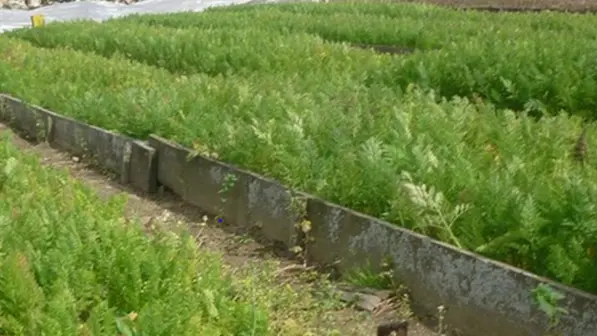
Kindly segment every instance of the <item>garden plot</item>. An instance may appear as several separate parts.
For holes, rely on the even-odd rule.
[[[594,17],[559,14],[493,14],[452,11],[438,7],[417,5],[359,4],[292,4],[273,6],[246,6],[212,9],[203,14],[189,13],[132,17],[102,23],[79,22],[11,32],[0,38],[0,91],[89,123],[144,140],[153,133],[191,148],[207,158],[220,159],[280,181],[286,185],[429,236],[589,292],[595,292],[596,211],[592,205],[596,196],[595,167],[589,154],[594,147],[595,75]],[[352,47],[356,44],[381,45],[409,48],[413,53],[393,55]]]
[[[374,314],[349,308],[358,301],[342,302],[342,296],[358,294],[354,286],[342,291],[325,277],[274,256],[268,249],[249,238],[242,232],[227,232],[200,213],[166,194],[150,199],[137,196],[108,177],[89,169],[86,162],[41,143],[36,145],[23,140],[0,124],[0,161],[4,166],[3,189],[4,205],[10,207],[14,223],[4,228],[4,242],[10,242],[18,237],[28,248],[4,245],[2,263],[4,268],[17,267],[6,281],[25,283],[27,287],[11,294],[43,311],[45,324],[40,326],[29,319],[31,306],[16,307],[9,311],[4,300],[0,326],[6,333],[15,330],[50,330],[58,335],[67,334],[72,329],[87,330],[95,335],[126,333],[127,329],[167,335],[172,327],[212,336],[209,325],[215,325],[222,334],[244,335],[254,331],[255,326],[249,323],[243,328],[240,314],[233,315],[236,324],[230,324],[227,316],[234,314],[227,297],[239,306],[245,305],[246,314],[259,313],[262,319],[260,335],[303,335],[308,332],[324,335],[372,335],[379,324],[389,320],[409,320],[410,312],[407,302],[382,302]],[[182,241],[172,246],[172,240],[186,239],[197,241],[198,249],[187,244],[185,248],[197,254],[197,260],[187,260],[200,266],[203,280],[195,286],[172,275],[133,274],[135,264],[153,249],[160,248],[152,260],[169,257],[168,249],[181,248]],[[134,288],[136,278],[150,286],[154,281],[172,281],[171,286],[189,286],[187,292],[199,291],[197,295],[203,297],[209,291],[217,301],[212,309],[220,315],[216,323],[207,311],[197,309],[192,316],[181,314],[171,317],[177,310],[163,298],[158,305],[149,303],[154,294]],[[84,259],[84,250],[96,250],[101,242],[104,257],[79,261],[86,264],[85,268],[61,268],[60,272],[66,279],[35,280],[29,277],[56,273],[56,266],[46,259],[57,260],[61,266],[70,265],[77,256]],[[35,222],[37,235],[28,226],[14,227],[42,214],[50,215],[54,213],[62,219],[58,222],[48,217],[50,227],[39,232],[39,222]],[[433,332],[410,318],[409,335],[434,336]],[[156,306],[162,308],[160,318],[167,321],[167,326],[156,326],[149,318]],[[151,244],[147,252],[125,257],[122,253],[130,253],[131,245]],[[153,267],[180,267],[185,260],[167,259]],[[108,294],[96,296],[80,292],[79,288],[104,288]],[[80,240],[79,230],[89,236],[84,247],[80,246],[73,250],[72,241]],[[27,183],[39,197],[33,197],[16,186],[20,183]],[[361,276],[350,281],[356,284],[376,286],[371,280]],[[36,204],[35,200],[44,198],[48,191],[53,193],[52,202]],[[107,228],[91,216],[101,216],[101,220],[113,223]],[[52,285],[62,284],[58,293],[51,290]],[[123,288],[113,288],[118,280],[124,281]],[[27,204],[28,211],[19,206],[19,198]],[[53,242],[59,246],[49,249],[43,247]],[[87,222],[100,225],[94,228],[86,227]],[[86,269],[85,277],[81,279],[81,269]],[[50,231],[60,231],[59,235],[52,236]],[[137,259],[126,264],[127,257]],[[13,287],[2,285],[5,292]],[[73,314],[64,313],[72,306]],[[9,238],[8,233],[21,234]],[[102,272],[101,265],[111,273]],[[23,263],[32,268],[22,269]],[[61,243],[69,245],[60,250]],[[113,215],[107,217],[106,208]],[[47,294],[41,296],[37,288]],[[72,203],[73,192],[77,200]],[[98,317],[104,319],[99,326]],[[376,291],[382,295],[388,291]],[[135,297],[139,301],[128,302]],[[147,269],[140,263],[141,270]]]
[[[570,154],[583,126],[580,118],[563,114],[536,119],[526,116],[556,112],[561,108],[585,116],[592,108],[591,89],[595,85],[591,62],[592,44],[569,42],[570,33],[578,33],[576,40],[593,38],[590,18],[567,23],[563,14],[529,17],[517,15],[481,20],[486,14],[457,13],[435,7],[397,6],[382,17],[407,20],[405,25],[382,25],[401,28],[390,35],[402,45],[417,45],[420,25],[414,25],[417,15],[428,17],[422,46],[439,46],[441,50],[396,56],[379,54],[325,41],[336,32],[344,41],[359,42],[371,35],[370,43],[385,42],[374,38],[377,26],[366,25],[388,5],[292,5],[216,8],[204,14],[176,14],[123,19],[101,24],[86,22],[50,25],[44,28],[11,32],[3,41],[2,90],[82,120],[143,139],[153,132],[206,153],[275,178],[291,186],[466,248],[590,291],[596,270],[586,250],[594,244],[592,207],[579,206],[591,200],[594,186],[587,182],[595,172],[591,164],[581,167]],[[261,26],[242,30],[237,22],[245,20],[262,22]],[[435,21],[453,25],[451,42],[445,39],[445,30]],[[301,22],[288,31],[279,26],[294,17]],[[336,18],[352,26],[321,26]],[[446,100],[439,96],[455,94],[471,97]],[[487,29],[472,30],[467,18]],[[312,19],[299,12],[317,13]],[[64,71],[64,62],[69,62],[69,72]],[[285,20],[271,19],[280,14]],[[421,90],[408,85],[416,82]],[[231,31],[225,23],[236,25]],[[361,6],[366,14],[356,13]]]
[[[20,152],[3,130],[0,146],[2,209],[1,252],[0,262],[1,268],[0,330],[5,334],[44,334],[61,335],[88,334],[101,335],[128,334],[143,332],[155,335],[183,334],[189,332],[204,334],[231,334],[268,333],[268,316],[266,307],[249,298],[240,299],[231,293],[237,290],[215,254],[196,249],[192,236],[156,230],[152,236],[145,236],[137,218],[123,218],[124,200],[120,195],[103,201],[89,188],[60,171],[41,167],[38,157]]]

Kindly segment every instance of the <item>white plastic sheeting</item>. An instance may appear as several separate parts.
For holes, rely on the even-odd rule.
[[[118,3],[98,1],[84,1],[65,3],[56,3],[52,5],[32,10],[18,10],[0,9],[0,33],[4,31],[26,26],[30,26],[30,16],[37,14],[43,14],[47,23],[54,21],[64,21],[80,19],[89,19],[101,21],[111,18],[124,16],[137,13],[161,13],[187,11],[201,11],[209,7],[216,6],[251,3],[285,2],[286,1],[258,0],[260,1],[250,0],[146,0],[129,5]]]

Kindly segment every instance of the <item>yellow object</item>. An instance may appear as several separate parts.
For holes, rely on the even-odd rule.
[[[31,17],[31,23],[33,28],[43,26],[45,25],[45,17],[42,15],[34,15],[32,16]]]

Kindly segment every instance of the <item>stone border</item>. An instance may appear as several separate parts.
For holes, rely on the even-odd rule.
[[[146,143],[70,119],[36,106],[31,106],[7,95],[0,94],[0,118],[30,138],[40,141],[46,141],[55,148],[77,155],[92,157],[97,165],[119,176],[122,183],[150,193],[156,191],[158,184],[169,188],[187,202],[236,225],[259,228],[265,238],[282,244],[287,248],[302,244],[308,259],[319,264],[337,263],[339,270],[344,271],[367,265],[380,265],[384,260],[391,259],[396,278],[409,289],[415,312],[421,316],[437,314],[437,306],[446,306],[445,323],[452,326],[457,335],[512,336],[545,336],[550,335],[587,336],[597,331],[597,296],[582,292],[501,263],[453,247],[383,221],[330,203],[304,193],[292,191],[276,182],[210,158],[199,155],[186,148],[154,135]],[[544,313],[537,308],[531,292],[540,284],[547,284],[566,297],[559,305],[568,311],[568,315],[562,316],[556,329],[548,333],[549,321]],[[305,218],[312,223],[309,239],[305,239],[295,224]]]

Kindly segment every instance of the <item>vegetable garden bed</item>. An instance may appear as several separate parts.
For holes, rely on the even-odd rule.
[[[595,130],[594,120],[597,100],[596,17],[559,14],[494,14],[453,11],[432,6],[373,4],[287,4],[272,6],[217,8],[202,14],[189,13],[127,17],[102,24],[87,22],[51,24],[44,28],[19,30],[0,36],[0,90],[95,125],[144,139],[152,132],[198,151],[276,179],[287,185],[430,236],[593,293],[597,292],[597,207],[597,171],[591,159],[583,165],[575,161],[573,150],[584,126],[590,135]],[[354,43],[398,45],[415,49],[409,55],[387,55],[349,47]],[[597,144],[591,135],[586,140],[589,153]]]
[[[124,218],[125,199],[121,197],[102,198],[89,188],[62,171],[42,166],[38,158],[31,154],[21,152],[4,133],[0,139],[0,195],[1,224],[0,237],[0,332],[4,335],[137,335],[142,334],[165,335],[190,333],[204,335],[268,335],[267,301],[256,301],[254,297],[242,299],[233,292],[244,288],[233,283],[217,254],[198,249],[194,237],[186,232],[178,233],[157,229],[148,237],[138,218]]]

